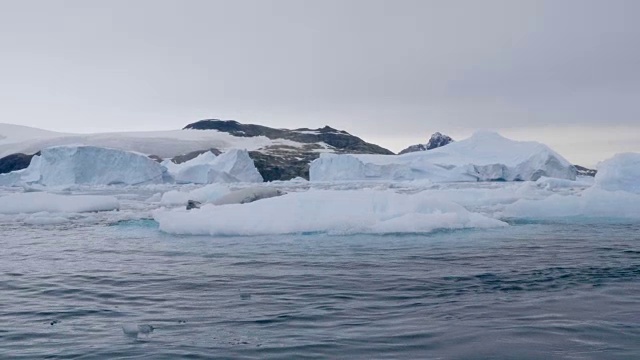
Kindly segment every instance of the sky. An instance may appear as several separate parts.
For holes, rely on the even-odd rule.
[[[0,0],[0,122],[67,132],[87,132],[176,129],[205,118],[232,119],[275,127],[336,127],[395,151],[417,143],[425,143],[432,132],[440,131],[461,140],[479,129],[491,129],[518,140],[536,140],[548,144],[576,164],[593,165],[617,152],[640,150],[640,0],[416,0],[205,0],[95,0]]]

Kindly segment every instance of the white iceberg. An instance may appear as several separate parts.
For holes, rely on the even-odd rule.
[[[614,191],[618,190],[640,194],[640,153],[625,153],[615,155],[614,157],[599,164],[598,168],[598,172],[595,178],[595,185],[601,189]]]
[[[390,233],[426,233],[441,229],[486,228],[506,226],[504,222],[471,212],[454,202],[432,199],[427,193],[407,194],[399,194],[392,191],[380,191],[366,190],[352,191],[313,190],[305,192],[292,193],[282,196],[265,199],[247,204],[218,205],[206,205],[199,209],[190,210],[178,209],[171,210],[161,209],[154,211],[153,215],[163,232],[175,234],[202,235],[237,235],[244,236],[277,234],[310,233],[350,234],[363,233],[379,234]]]
[[[175,164],[170,161],[162,162],[167,167],[177,183],[186,184],[190,183],[199,184],[224,183],[247,182],[253,183],[264,181],[246,150],[232,149],[218,156],[210,152],[206,152],[191,160],[181,164]]]
[[[163,183],[166,172],[166,168],[142,154],[112,149],[89,146],[61,146],[43,149],[40,156],[35,156],[27,169],[8,174],[3,178],[7,181],[0,180],[3,185],[12,185],[30,183],[37,183],[47,186],[93,185],[112,185],[116,184],[133,185],[156,183]]]
[[[576,171],[572,164],[545,145],[535,142],[524,142],[509,140],[496,133],[486,132],[475,133],[471,138],[428,151],[413,152],[402,155],[347,155],[325,154],[311,163],[310,172],[311,181],[380,180],[386,181],[403,180],[420,180],[425,179],[435,182],[517,181],[534,181],[544,176],[548,177],[572,180],[576,180]]]
[[[540,200],[521,199],[505,207],[502,217],[510,218],[531,219],[581,218],[594,219],[640,219],[640,195],[621,191],[608,191],[596,187],[592,187],[576,195],[565,195],[555,194]]]
[[[80,195],[60,195],[43,192],[30,192],[28,193],[21,193],[0,197],[0,214],[31,214],[47,212],[48,213],[77,213],[107,211],[118,210],[120,205],[116,197],[108,196]]]

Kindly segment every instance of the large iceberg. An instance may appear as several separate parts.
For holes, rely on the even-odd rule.
[[[506,226],[503,222],[467,210],[463,207],[450,201],[434,199],[427,193],[407,194],[400,194],[390,191],[359,190],[355,191],[311,190],[305,192],[291,193],[246,204],[214,205],[206,205],[201,208],[188,211],[184,209],[156,210],[153,214],[162,231],[174,234],[205,235],[258,235],[304,233],[316,233],[345,234],[368,233],[378,234],[391,233],[426,233],[441,229],[486,228]]]
[[[598,172],[595,178],[595,185],[605,190],[615,191],[618,190],[640,194],[640,153],[624,153],[615,155],[614,157],[599,164],[598,168]]]
[[[322,154],[320,158],[311,163],[310,174],[311,181],[380,180],[418,180],[425,179],[437,182],[515,181],[534,181],[544,176],[554,178],[576,180],[576,170],[571,163],[545,145],[535,142],[523,142],[510,140],[491,132],[478,132],[468,139],[450,144],[433,150],[397,155],[350,155]]]
[[[29,183],[37,183],[47,186],[92,185],[112,185],[116,184],[131,185],[162,183],[166,174],[166,168],[144,155],[136,153],[112,149],[89,146],[62,146],[43,149],[40,156],[34,156],[28,169],[8,174],[0,181],[4,185],[11,185]]]
[[[593,185],[580,193],[574,194],[554,194],[541,200],[527,199],[521,199],[507,206],[502,215],[506,217],[543,219],[554,218],[587,218],[610,219],[640,219],[640,154],[636,153],[616,154],[613,158],[601,163]]]
[[[246,150],[234,149],[217,156],[211,152],[207,152],[191,160],[181,164],[175,164],[168,160],[162,164],[167,167],[177,183],[187,184],[188,183],[200,184],[223,183],[246,182],[263,182],[263,179]]]

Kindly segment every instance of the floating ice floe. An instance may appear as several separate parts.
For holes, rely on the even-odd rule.
[[[322,232],[320,233],[341,234],[370,233],[374,234],[395,233],[426,233],[442,229],[483,228],[506,226],[504,222],[471,212],[459,205],[449,201],[433,199],[427,193],[409,194],[399,194],[392,191],[373,191],[369,190],[351,191],[312,191],[293,193],[241,205],[237,204],[220,206],[214,205],[206,205],[201,208],[188,211],[183,209],[166,210],[160,209],[153,212],[154,219],[158,222],[162,231],[174,234],[207,235],[260,235]]]
[[[213,201],[214,205],[244,204],[250,203],[256,201],[285,195],[286,193],[282,190],[265,187],[252,187],[250,188],[236,190]]]
[[[186,205],[189,200],[193,200],[202,203],[210,203],[229,193],[230,191],[226,185],[220,184],[211,184],[188,192],[184,191],[172,190],[162,194],[160,201],[161,204],[165,206],[180,205]]]
[[[640,154],[628,153],[616,155],[612,158],[601,163],[593,185],[580,193],[567,195],[555,194],[539,200],[521,199],[505,207],[503,215],[505,217],[546,219],[551,218],[574,218],[578,217],[608,219],[640,219]],[[555,180],[548,182],[552,189],[570,185],[562,181]]]
[[[544,199],[538,200],[521,199],[505,207],[503,216],[510,218],[541,219],[566,218],[589,218],[612,219],[640,219],[640,195],[621,191],[609,191],[596,187],[592,187],[577,195],[566,195],[554,194]]]
[[[29,193],[18,193],[0,197],[0,214],[30,214],[47,212],[48,213],[82,213],[89,212],[110,211],[119,209],[120,203],[115,197],[107,196],[81,195],[60,195],[41,192],[31,192]]]
[[[478,132],[468,139],[450,144],[433,150],[416,152],[400,155],[365,155],[325,154],[311,163],[310,174],[311,181],[396,180],[413,180],[426,179],[437,182],[517,181],[534,181],[544,176],[548,177],[572,180],[576,180],[576,170],[568,161],[545,145],[535,142],[524,142],[509,140],[496,133],[486,132]]]
[[[124,335],[131,338],[137,338],[141,335],[149,336],[155,329],[153,326],[145,324],[141,325],[133,324],[126,324],[122,326],[122,330]]]

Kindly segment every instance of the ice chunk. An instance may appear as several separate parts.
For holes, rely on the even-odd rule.
[[[540,200],[530,200],[522,199],[505,207],[503,217],[535,219],[574,218],[578,217],[612,219],[640,219],[640,195],[619,191],[607,191],[594,186],[576,195],[565,195],[555,194]]]
[[[281,190],[277,189],[260,187],[253,187],[251,188],[243,189],[232,192],[212,202],[216,205],[241,204],[244,204],[264,199],[285,195],[286,193]]]
[[[325,154],[311,163],[310,174],[311,181],[376,180],[413,180],[426,179],[436,182],[501,181],[519,181],[536,180],[543,176],[572,180],[576,180],[576,170],[568,161],[545,145],[534,142],[520,142],[507,139],[495,133],[481,132],[474,134],[471,138],[429,151],[415,152],[402,155],[345,155]]]
[[[231,192],[227,186],[220,184],[211,184],[188,192],[174,190],[164,193],[160,201],[162,205],[166,206],[177,205],[186,205],[189,200],[194,200],[203,203],[209,203]]]
[[[553,190],[570,188],[584,188],[588,187],[592,185],[588,180],[584,179],[580,179],[576,181],[546,177],[542,177],[536,181],[536,185],[541,188],[549,190]]]
[[[184,168],[174,175],[175,181],[180,184],[187,184],[191,183],[196,184],[225,183],[235,183],[240,182],[238,179],[232,176],[227,173],[216,170],[213,165],[207,165],[203,164],[201,165],[197,165]]]
[[[232,149],[218,156],[213,163],[214,168],[220,172],[226,173],[236,178],[242,182],[264,182],[262,177],[256,168],[253,161],[246,150]]]
[[[138,336],[142,334],[142,335],[149,336],[155,329],[153,326],[145,324],[140,325],[132,324],[123,324],[122,327],[123,333],[128,337],[134,338],[138,338]]]
[[[603,162],[598,167],[598,172],[595,178],[595,185],[606,190],[620,190],[640,194],[640,153],[624,153],[615,155],[614,157]]]
[[[425,233],[440,229],[483,228],[506,226],[503,222],[475,213],[469,212],[461,206],[452,202],[433,199],[427,193],[407,194],[399,194],[392,191],[380,191],[366,190],[352,191],[312,190],[306,192],[294,193],[241,205],[208,205],[189,211],[182,209],[170,210],[162,209],[154,211],[154,218],[159,224],[162,231],[175,234],[208,235],[261,235],[318,232],[337,234],[372,233]]]
[[[43,212],[54,213],[75,213],[105,211],[117,210],[119,207],[119,202],[115,197],[107,196],[77,195],[60,195],[42,192],[31,192],[29,193],[21,193],[0,197],[0,214],[30,214]]]
[[[253,161],[246,150],[232,149],[227,152],[217,156],[210,152],[205,153],[191,160],[181,164],[176,164],[169,162],[164,163],[175,178],[176,182],[184,184],[191,183],[199,184],[222,183],[249,182],[262,182],[263,178],[256,168]]]

